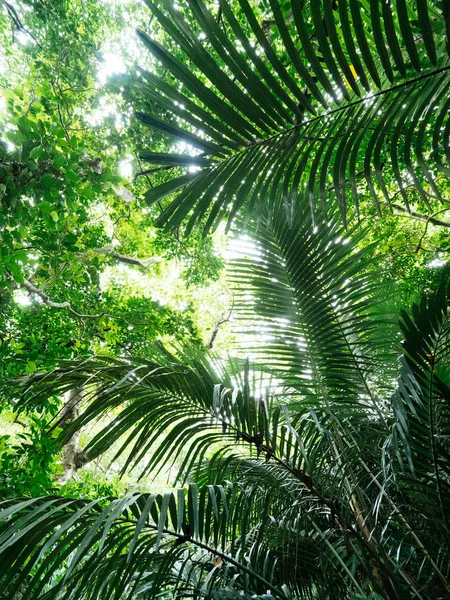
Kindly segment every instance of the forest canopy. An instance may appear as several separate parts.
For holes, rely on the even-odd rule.
[[[0,600],[250,599],[263,600],[438,600],[450,597],[450,273],[447,260],[450,249],[450,4],[439,0],[0,0]]]

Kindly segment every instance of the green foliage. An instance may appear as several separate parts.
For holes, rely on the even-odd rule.
[[[97,71],[103,60],[102,50],[111,37],[120,35],[131,15],[143,18],[136,8],[107,7],[104,3],[95,0],[91,2],[33,3],[33,10],[27,10],[28,2],[17,2],[16,12],[25,24],[15,26],[33,32],[21,49],[6,29],[9,22],[8,14],[1,14],[5,47],[2,59],[8,68],[0,77],[6,111],[0,122],[0,200],[2,207],[0,218],[0,273],[2,286],[14,289],[30,281],[38,288],[44,282],[47,295],[56,302],[68,302],[77,313],[88,314],[111,311],[95,302],[100,274],[115,260],[111,252],[95,253],[108,246],[124,256],[166,256],[186,264],[185,270],[187,283],[197,285],[209,279],[217,279],[222,265],[214,254],[211,242],[200,238],[185,241],[154,232],[154,222],[159,210],[148,211],[138,196],[151,177],[130,181],[119,175],[119,163],[135,149],[137,136],[143,144],[149,143],[149,136],[139,124],[130,122],[131,103],[138,100],[125,94],[121,85],[99,83]]]
[[[16,435],[17,442],[13,443],[10,435],[0,435],[0,499],[28,496],[35,497],[51,493],[55,488],[54,478],[58,471],[58,467],[55,463],[55,456],[57,449],[56,439],[48,436],[46,431],[47,421],[36,416],[32,416],[27,426],[27,431]]]
[[[48,511],[49,501],[39,501],[34,509],[42,513],[41,522],[42,541],[38,544],[41,551],[46,552],[55,541],[59,542],[60,553],[54,558],[63,565],[67,554],[73,550],[75,541],[81,543],[71,563],[71,567],[55,586],[63,591],[69,581],[85,597],[96,598],[101,594],[110,595],[113,586],[122,595],[131,586],[135,593],[147,595],[150,588],[153,594],[163,592],[163,583],[159,571],[168,561],[180,563],[179,573],[174,573],[172,581],[174,591],[181,593],[200,593],[227,581],[239,572],[239,565],[226,552],[220,553],[220,561],[215,562],[208,551],[212,538],[224,548],[233,540],[233,529],[228,529],[227,524],[251,512],[250,497],[237,486],[225,489],[220,486],[199,493],[193,484],[186,492],[180,490],[178,494],[152,495],[134,494],[104,505],[98,502],[72,501],[55,502],[54,510]],[[266,579],[271,569],[267,561],[269,552],[258,557],[262,572],[246,568],[249,589],[260,588],[263,598],[265,592],[286,599],[285,595]],[[39,582],[36,578],[25,592],[36,598],[49,579],[48,574],[38,568]],[[184,543],[192,539],[200,547],[195,556],[186,555]],[[29,522],[33,514],[33,500],[23,505],[23,523]],[[206,587],[189,574],[194,569],[207,577]],[[199,522],[199,506],[205,507],[210,515],[207,523]],[[22,584],[18,578],[8,586],[8,593],[13,594]],[[178,541],[168,550],[165,540],[168,532]],[[115,548],[125,545],[131,547],[128,556]],[[62,524],[55,536],[49,536],[57,521]],[[153,547],[165,547],[164,552],[154,557]],[[135,572],[136,565],[142,575],[137,581]],[[95,556],[90,551],[92,545],[99,548]],[[67,535],[71,523],[79,525]],[[82,562],[85,568],[81,571],[75,567]],[[13,565],[7,559],[4,564],[8,569]],[[5,513],[14,513],[11,506]],[[123,576],[124,567],[129,576]]]
[[[2,93],[6,102],[7,118],[2,124],[2,146],[0,152],[0,163],[2,187],[2,207],[0,225],[2,236],[2,275],[7,284],[9,273],[17,284],[23,283],[29,260],[26,246],[37,246],[44,252],[55,252],[55,245],[63,243],[69,250],[78,238],[72,235],[71,241],[63,233],[82,227],[88,240],[89,205],[96,198],[111,195],[111,184],[121,181],[103,157],[102,172],[95,172],[93,165],[99,151],[94,132],[86,133],[81,116],[75,114],[76,107],[81,107],[93,99],[92,88],[94,84],[96,43],[100,42],[111,23],[109,12],[96,1],[83,8],[81,3],[58,3],[35,3],[29,24],[41,38],[38,47],[30,38],[28,51],[21,56],[5,36],[5,61],[10,69],[2,77]],[[25,70],[22,78],[14,77],[14,69]],[[57,28],[48,26],[57,23]],[[65,45],[61,44],[64,35]]]
[[[127,32],[129,19],[142,24],[143,12],[137,5],[108,5],[97,0],[68,2],[15,0],[0,4],[0,108],[0,371],[2,380],[35,371],[52,369],[59,360],[85,357],[95,352],[108,356],[132,354],[145,357],[156,340],[175,345],[187,342],[202,348],[207,326],[199,328],[197,311],[193,301],[197,287],[218,278],[222,265],[211,240],[200,237],[182,241],[182,236],[169,236],[155,229],[154,221],[159,209],[149,211],[139,196],[151,178],[122,177],[120,168],[138,146],[136,139],[148,147],[150,137],[139,123],[130,119],[130,103],[139,100],[127,94],[121,85],[101,79],[101,70],[110,52]],[[0,435],[5,434],[0,473],[7,496],[27,494],[38,495],[55,488],[62,469],[60,449],[43,434],[40,440],[35,419],[41,420],[40,430],[64,404],[63,398],[43,399],[38,410],[24,417],[21,426],[8,423],[12,395],[3,393],[0,399]],[[184,279],[177,294],[191,295],[182,302],[170,302],[153,294],[154,285],[160,285],[168,269],[177,267]],[[105,485],[117,494],[123,489],[105,478]],[[140,168],[139,155],[132,162],[134,171]],[[172,284],[165,293],[170,299]],[[168,150],[161,141],[161,151]]]
[[[95,499],[109,497],[119,495],[124,495],[126,491],[126,487],[123,482],[117,477],[107,477],[97,471],[94,475],[90,470],[82,470],[77,475],[76,479],[72,478],[67,483],[60,487],[59,493],[69,497],[81,498],[95,500]]]
[[[67,358],[90,351],[144,353],[147,341],[162,338],[178,343],[187,336],[191,342],[201,344],[195,321],[196,315],[190,301],[186,312],[161,306],[147,294],[137,293],[128,283],[115,285],[109,272],[118,263],[131,259],[144,278],[158,277],[157,263],[146,268],[139,265],[139,257],[176,261],[188,286],[195,287],[218,278],[222,265],[210,240],[198,237],[182,241],[182,235],[168,236],[153,228],[157,210],[148,211],[138,198],[144,178],[131,181],[118,175],[119,162],[134,149],[136,136],[145,144],[149,136],[143,134],[140,125],[114,110],[108,112],[107,101],[129,113],[131,100],[120,85],[99,83],[97,70],[104,60],[103,53],[111,39],[122,34],[129,16],[142,17],[138,7],[107,7],[103,2],[40,2],[31,4],[25,1],[11,5],[16,12],[12,39],[9,30],[11,19],[8,12],[1,14],[3,53],[2,59],[8,68],[0,78],[6,110],[1,122],[0,178],[2,182],[2,209],[0,217],[1,255],[0,261],[2,318],[2,368],[5,375],[13,375],[29,364],[50,365],[55,358]],[[17,295],[8,291],[21,289],[42,303],[22,309],[13,304]],[[13,34],[25,32],[26,40],[20,48]],[[92,124],[93,115],[100,110],[104,115]],[[103,290],[100,286],[106,277],[107,283]]]

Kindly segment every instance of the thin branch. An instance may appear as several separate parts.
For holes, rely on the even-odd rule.
[[[151,188],[155,187],[154,186],[151,180],[151,179],[146,171],[142,169],[142,162],[137,152],[135,152],[135,157],[141,171],[140,174],[144,176],[146,176],[145,177]],[[136,175],[134,179],[135,181],[136,179]]]
[[[417,252],[419,252],[422,248],[422,243],[427,233],[429,224],[431,221],[431,219],[433,219],[438,215],[449,210],[447,207],[436,212],[432,215],[429,216],[426,220],[426,222],[425,227],[417,246],[416,251]]]
[[[52,301],[47,294],[35,286],[28,280],[24,279],[23,283],[21,285],[30,292],[38,296],[42,301],[46,305],[53,308],[66,308],[70,309],[70,303],[66,301],[61,303]]]
[[[71,305],[68,301],[60,302],[56,302],[50,299],[50,297],[44,292],[35,286],[28,280],[24,279],[23,283],[21,285],[30,292],[38,296],[46,306],[59,309],[65,308],[76,317],[81,318],[98,319],[106,314],[102,312],[96,315],[86,314],[81,314],[77,312],[73,309]]]
[[[62,128],[63,129],[65,138],[69,145],[70,147],[70,137],[66,129],[66,125],[63,118],[60,106],[60,104],[57,104],[57,110],[59,118],[60,123]]]
[[[114,319],[118,320],[122,320],[128,323],[139,326],[145,326],[146,322],[139,322],[133,321],[127,318],[103,312],[103,311],[97,314],[81,314],[74,310],[68,301],[60,302],[56,302],[50,299],[48,295],[40,289],[35,286],[28,280],[24,279],[23,283],[20,285],[31,293],[39,297],[44,304],[52,308],[61,309],[66,309],[77,318],[84,319],[98,319],[102,317]]]
[[[397,196],[406,190],[412,188],[417,189],[416,183],[412,183],[403,187],[395,192],[390,199],[390,201],[394,200]],[[423,188],[423,193],[428,197],[435,200],[442,202],[449,202],[444,198],[440,198],[424,189]],[[400,210],[405,210],[402,208],[400,208]]]
[[[234,299],[232,305],[227,315],[228,316],[223,317],[223,316],[216,321],[213,329],[208,343],[206,346],[207,350],[211,350],[214,344],[216,338],[219,332],[220,327],[225,323],[229,322],[234,306]]]
[[[8,15],[11,19],[14,27],[16,31],[21,31],[29,35],[34,41],[39,48],[42,49],[41,45],[33,34],[25,27],[21,21],[19,16],[16,10],[10,3],[5,0],[0,0],[0,2],[5,8]],[[14,32],[13,34],[13,41],[14,39]]]
[[[135,152],[136,159],[141,170],[142,175],[144,175],[150,186],[150,188],[154,188],[154,185],[148,173],[143,172],[142,167],[142,163],[140,158],[137,152]],[[156,201],[162,215],[163,212],[163,208],[160,200]],[[164,77],[167,71],[167,69],[165,69],[163,74],[163,78]]]

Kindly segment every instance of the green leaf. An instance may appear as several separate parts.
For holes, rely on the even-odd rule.
[[[37,366],[35,362],[29,360],[27,363],[26,367],[26,371],[29,375],[37,370]]]
[[[48,201],[44,200],[45,201],[40,201],[38,205],[40,209],[41,210],[45,213],[49,214],[51,212],[52,208],[52,204]]]
[[[23,116],[22,116],[17,120],[17,124],[20,131],[24,133],[28,133],[33,130],[33,125],[31,121],[27,117]]]
[[[153,204],[190,183],[196,177],[196,173],[188,173],[178,178],[171,180],[147,191],[145,195],[145,199],[148,204],[151,205]]]
[[[26,250],[20,249],[14,251],[14,258],[17,260],[22,261],[26,261],[28,256]]]
[[[31,150],[30,155],[30,156],[32,159],[36,159],[43,155],[45,153],[45,149],[40,145],[37,146]]]
[[[50,188],[54,187],[57,181],[56,177],[53,174],[49,173],[45,173],[41,176],[40,181],[40,183],[45,187]]]
[[[164,211],[159,220],[160,224],[176,229],[188,217],[188,232],[197,221],[206,223],[204,233],[217,227],[228,214],[230,221],[240,212],[262,207],[267,196],[272,203],[284,196],[291,207],[296,203],[308,201],[314,215],[319,209],[323,217],[336,196],[344,224],[352,203],[358,213],[361,184],[365,185],[375,204],[378,214],[382,213],[381,194],[389,206],[394,195],[400,194],[407,204],[405,189],[411,177],[423,201],[427,204],[429,193],[443,198],[443,181],[435,176],[434,171],[448,172],[448,161],[442,161],[438,152],[431,165],[424,158],[431,149],[430,134],[434,134],[433,146],[438,147],[437,135],[446,149],[445,131],[435,129],[445,113],[445,96],[450,74],[445,57],[439,61],[433,45],[439,21],[430,18],[428,4],[423,0],[417,4],[417,16],[430,62],[428,70],[418,78],[407,65],[401,51],[406,50],[416,70],[422,70],[413,29],[414,9],[404,0],[397,0],[392,6],[372,0],[360,6],[353,2],[307,2],[301,9],[294,3],[291,10],[272,0],[264,22],[277,25],[280,38],[278,45],[270,42],[257,9],[244,0],[238,1],[243,14],[239,23],[225,0],[220,2],[221,16],[230,28],[217,23],[212,10],[199,0],[188,2],[185,15],[167,0],[148,3],[161,25],[176,42],[184,55],[212,84],[209,88],[176,56],[141,32],[141,38],[152,53],[186,88],[186,92],[147,74],[147,94],[167,111],[171,111],[167,96],[185,106],[184,114],[190,114],[184,131],[188,136],[200,115],[210,114],[211,140],[218,140],[215,125],[219,120],[243,139],[239,148],[224,144],[220,153],[217,148],[206,150],[217,157],[212,171],[206,163],[190,186],[186,186]],[[156,122],[147,114],[150,124],[182,139],[183,127]],[[195,22],[215,51],[216,67],[195,33]],[[185,159],[154,153],[152,160],[171,166],[180,165]],[[435,123],[429,118],[429,106],[424,99],[435,86]],[[255,55],[253,35],[264,52],[266,64]],[[366,98],[355,99],[349,92],[359,94],[358,78],[368,93]],[[235,83],[239,81],[249,98],[244,104]],[[166,182],[160,191],[176,191],[179,184]],[[289,72],[280,58],[285,53],[290,57]],[[293,69],[306,87],[300,91]],[[297,32],[304,56],[296,51]],[[319,110],[317,118],[306,118],[305,109],[314,115]],[[236,44],[242,45],[247,52],[235,52]],[[147,196],[158,198],[158,187]],[[172,114],[183,118],[177,107]],[[262,116],[256,106],[263,108],[267,114]],[[261,79],[254,80],[255,67]],[[145,95],[146,86],[140,83],[140,89]],[[420,177],[425,178],[427,186],[420,184]],[[222,74],[220,60],[227,66]],[[329,185],[331,171],[335,185]],[[421,174],[419,178],[415,172],[415,163]],[[157,86],[163,94],[154,93]],[[237,117],[236,108],[243,114]]]
[[[143,151],[140,155],[141,160],[154,164],[179,166],[188,165],[208,166],[211,164],[211,160],[200,155],[198,156],[192,156],[181,154],[155,153]]]
[[[73,183],[78,182],[79,180],[79,176],[74,172],[70,170],[67,170],[65,174],[67,180]]]

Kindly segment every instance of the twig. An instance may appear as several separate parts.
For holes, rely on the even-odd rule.
[[[400,194],[404,191],[410,188],[414,188],[417,189],[416,184],[413,183],[403,187],[395,192],[390,199],[391,201]],[[440,198],[423,189],[423,193],[428,197],[435,200],[442,201],[446,202],[446,199],[442,198]],[[399,210],[406,210],[403,208],[399,208]],[[410,211],[405,211],[408,212]]]
[[[15,423],[21,426],[26,429],[27,427],[27,426],[24,422],[19,419],[19,415],[16,415],[14,419],[13,423]]]
[[[141,171],[141,175],[145,176],[145,177],[151,188],[153,188],[154,187],[152,182],[151,179],[146,171],[142,169],[142,162],[137,152],[135,152],[135,157]],[[135,181],[136,179],[136,175],[134,179]]]
[[[33,34],[25,27],[21,21],[19,16],[15,8],[9,3],[5,0],[0,0],[0,2],[6,9],[8,15],[11,19],[14,27],[16,31],[22,31],[30,36],[34,41],[39,48],[42,49],[41,45]],[[13,35],[13,41],[14,39],[14,33]]]
[[[62,129],[63,129],[65,138],[69,145],[70,147],[70,137],[66,129],[66,125],[65,125],[60,106],[61,105],[57,104],[57,108],[59,119]]]
[[[145,173],[142,169],[142,163],[140,158],[137,152],[135,152],[136,159],[140,169],[141,169],[141,174],[144,175],[150,186],[150,189],[154,187],[153,183],[148,173]],[[156,201],[162,215],[163,212],[163,208],[160,200]],[[165,69],[162,77],[164,77],[167,71],[167,69]]]

